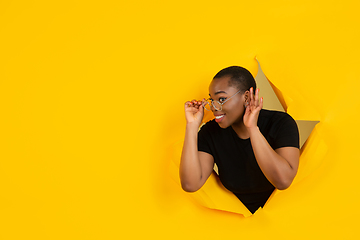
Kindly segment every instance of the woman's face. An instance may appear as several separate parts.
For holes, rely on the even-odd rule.
[[[213,79],[209,87],[209,92],[210,98],[221,103],[233,96],[232,98],[222,105],[221,112],[211,107],[213,113],[215,117],[215,121],[218,123],[221,128],[226,128],[232,125],[242,124],[244,112],[245,112],[245,101],[247,100],[248,92],[235,94],[240,90],[235,87],[229,85],[230,76],[226,76],[225,77]]]

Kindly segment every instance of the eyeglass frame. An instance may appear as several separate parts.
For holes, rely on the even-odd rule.
[[[232,98],[236,95],[242,91],[240,90],[233,95],[225,100],[224,102],[220,103],[219,101],[210,99],[211,98],[206,99],[206,103],[204,104],[203,105],[204,109],[208,111],[211,111],[211,107],[210,105],[210,110],[206,109],[205,106],[207,104],[211,104],[208,101],[210,100],[212,105],[216,111],[220,111],[222,110],[222,105]],[[220,109],[220,110],[214,105],[214,101],[218,102],[221,108]]]

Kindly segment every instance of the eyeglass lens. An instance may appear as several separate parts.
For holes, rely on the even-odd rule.
[[[205,109],[211,111],[211,106],[214,106],[216,110],[221,111],[222,108],[221,103],[220,105],[218,101],[214,101],[212,102],[211,100],[207,100],[204,106]]]

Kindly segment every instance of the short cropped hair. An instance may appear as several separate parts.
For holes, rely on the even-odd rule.
[[[246,69],[242,67],[238,66],[230,66],[219,71],[214,77],[214,79],[223,77],[228,76],[230,77],[229,84],[229,86],[233,86],[235,87],[243,93],[253,87],[254,93],[256,89],[256,83],[254,78],[250,72]]]

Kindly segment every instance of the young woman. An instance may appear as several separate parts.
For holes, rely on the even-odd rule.
[[[219,178],[225,187],[236,195],[241,202],[253,213],[260,207],[262,207],[276,188],[282,190],[288,188],[292,182],[297,172],[299,159],[299,135],[296,122],[287,113],[262,109],[263,99],[259,97],[259,89],[256,89],[256,83],[250,72],[243,67],[233,66],[224,69],[215,75],[209,87],[210,99],[199,101],[193,100],[185,103],[185,114],[187,123],[185,137],[180,166],[180,175],[182,187],[186,192],[194,192],[202,187],[212,172],[215,162],[218,167]],[[204,108],[213,111],[215,119],[208,122],[198,131],[204,115]]]

